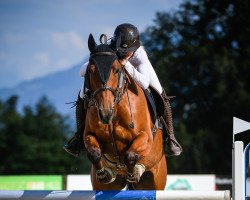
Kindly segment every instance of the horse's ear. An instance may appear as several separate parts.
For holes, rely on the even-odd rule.
[[[97,45],[92,34],[90,34],[88,40],[88,47],[90,51],[91,52],[95,49]]]

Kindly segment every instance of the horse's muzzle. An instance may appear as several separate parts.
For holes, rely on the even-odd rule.
[[[105,110],[98,109],[98,116],[100,121],[104,124],[108,124],[110,123],[112,119],[114,114],[114,110],[113,109]]]

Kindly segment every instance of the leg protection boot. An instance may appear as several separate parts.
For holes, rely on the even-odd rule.
[[[78,157],[80,154],[81,150],[86,150],[85,146],[83,142],[83,134],[85,126],[86,112],[86,110],[84,106],[84,99],[82,99],[79,95],[78,98],[76,102],[76,120],[77,130],[74,135],[63,148],[66,152],[76,157]]]
[[[165,127],[167,127],[167,133],[166,137],[164,146],[166,155],[169,156],[176,156],[180,155],[182,151],[183,151],[181,146],[177,141],[174,134],[173,124],[172,117],[171,104],[170,106],[169,98],[166,94],[164,90],[163,91],[162,95],[164,102],[164,120],[161,121],[165,121]]]

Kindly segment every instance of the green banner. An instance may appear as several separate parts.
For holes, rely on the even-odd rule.
[[[33,175],[25,176],[19,175],[21,176],[0,176],[0,190],[62,190],[63,188],[63,177],[59,175]]]

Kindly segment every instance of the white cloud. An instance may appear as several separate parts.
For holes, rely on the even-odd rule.
[[[41,52],[42,53],[38,53],[34,54],[34,59],[37,64],[38,65],[42,66],[46,66],[49,65],[50,61],[49,55],[47,53]]]
[[[82,50],[84,49],[84,42],[81,36],[75,32],[71,31],[67,32],[53,32],[51,36],[52,36],[52,40],[54,44],[58,49],[63,50],[69,50],[73,48],[73,49]]]

